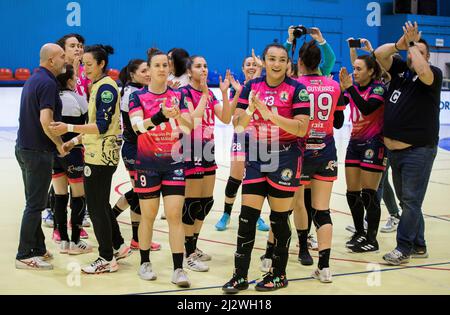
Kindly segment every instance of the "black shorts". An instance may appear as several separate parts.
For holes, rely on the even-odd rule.
[[[323,148],[319,150],[305,150],[301,179],[301,185],[308,185],[311,181],[313,179],[324,181],[335,181],[337,178],[338,169],[337,160],[337,155],[334,140]]]
[[[84,149],[81,147],[74,147],[65,157],[61,157],[55,156],[54,160],[54,164],[52,172],[52,180],[62,176],[67,176],[69,183],[79,183],[84,181],[83,175],[84,165]]]
[[[352,140],[348,144],[346,157],[345,162],[345,167],[358,167],[364,170],[374,172],[382,172],[386,169],[387,159],[387,155],[385,145],[379,137],[375,137],[377,138],[370,139],[366,141]]]
[[[137,144],[132,143],[125,141],[123,144],[121,151],[122,157],[123,160],[127,171],[128,171],[131,178],[134,178],[136,173],[135,168],[135,163],[137,152]]]
[[[179,167],[168,170],[136,170],[135,183],[134,191],[139,194],[139,199],[146,199],[157,198],[162,194],[163,196],[172,195],[185,195],[185,178],[183,166],[179,164]]]
[[[300,180],[303,156],[300,146],[296,143],[286,145],[282,145],[279,152],[271,152],[270,155],[277,154],[276,162],[272,162],[273,166],[272,166],[259,160],[253,161],[247,157],[243,183],[242,194],[259,194],[265,196],[268,190],[264,190],[255,192],[254,188],[256,183],[267,183],[272,191],[279,192],[282,196],[284,192],[289,192],[293,194],[298,188],[300,185]],[[269,169],[273,167],[273,171]]]

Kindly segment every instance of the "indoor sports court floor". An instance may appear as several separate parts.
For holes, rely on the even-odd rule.
[[[0,194],[3,205],[0,215],[0,225],[2,233],[2,254],[0,258],[0,294],[176,294],[199,295],[222,294],[221,287],[232,275],[240,199],[236,201],[229,229],[223,232],[216,231],[214,225],[221,216],[226,180],[229,175],[229,150],[232,132],[231,127],[216,126],[216,156],[219,166],[214,196],[215,202],[213,209],[205,222],[198,246],[214,258],[209,263],[210,271],[205,273],[188,271],[193,286],[188,289],[181,289],[170,283],[172,271],[172,260],[168,242],[168,227],[166,221],[158,218],[155,224],[154,240],[162,244],[161,252],[151,252],[151,261],[159,279],[149,282],[140,280],[137,275],[140,254],[136,251],[128,258],[119,262],[120,270],[114,274],[90,275],[79,274],[80,266],[94,260],[98,254],[96,247],[92,254],[77,256],[60,255],[57,250],[57,246],[51,239],[51,228],[44,228],[47,248],[55,254],[53,271],[31,271],[14,269],[14,260],[17,249],[19,230],[24,204],[23,186],[20,171],[14,156],[14,145],[16,137],[16,128],[0,128]],[[334,232],[330,264],[334,276],[332,284],[323,284],[309,277],[315,266],[301,266],[297,261],[296,249],[297,237],[293,232],[287,273],[289,281],[289,287],[269,294],[390,294],[450,294],[450,151],[440,148],[433,168],[426,198],[423,206],[426,225],[426,237],[429,254],[428,259],[413,259],[409,264],[397,267],[385,265],[382,259],[383,254],[395,247],[395,233],[379,234],[380,253],[366,254],[349,254],[343,246],[351,234],[344,229],[352,220],[346,201],[345,193],[346,189],[342,162],[348,138],[349,128],[345,126],[336,136],[339,156],[340,176],[334,187],[331,203]],[[252,282],[263,275],[259,270],[260,257],[265,247],[267,232],[257,231],[249,277]],[[122,163],[114,176],[111,203],[115,202],[121,194],[129,189],[127,174]],[[124,236],[129,243],[131,235],[128,210],[119,218]],[[450,137],[450,126],[441,126],[441,139]],[[92,228],[87,228],[90,244],[97,245]],[[266,204],[263,210],[263,218],[268,222],[269,209]],[[388,216],[386,208],[382,205],[382,225]],[[251,287],[240,294],[256,294],[255,290]],[[317,252],[312,252],[316,266],[317,262]]]

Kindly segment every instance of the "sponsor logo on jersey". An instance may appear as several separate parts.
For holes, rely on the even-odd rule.
[[[280,99],[281,101],[286,102],[288,99],[288,95],[289,95],[287,91],[283,91],[282,93],[281,91]]]
[[[179,104],[179,99],[176,97],[172,97],[171,102],[173,106],[178,106]]]
[[[85,166],[84,169],[84,173],[85,177],[90,177],[92,172],[89,166]]]
[[[283,181],[288,181],[292,178],[293,174],[293,171],[291,169],[287,168],[285,169],[281,172],[281,177]]]
[[[306,89],[302,89],[299,93],[299,97],[300,101],[306,102],[309,101],[309,94],[307,90]]]
[[[101,93],[101,98],[102,102],[106,103],[107,104],[111,103],[112,102],[114,97],[112,92],[107,90]]]
[[[177,176],[183,176],[183,169],[178,169],[174,171],[174,174]]]
[[[371,149],[367,149],[365,152],[365,157],[366,159],[370,159],[373,158],[374,154],[374,151]]]
[[[384,94],[384,90],[383,87],[379,86],[377,87],[373,90],[374,95],[375,94],[378,95],[382,95]]]
[[[330,169],[328,170],[334,171],[337,166],[337,165],[336,161],[332,160],[330,161],[329,161],[327,166],[326,169],[326,170]]]

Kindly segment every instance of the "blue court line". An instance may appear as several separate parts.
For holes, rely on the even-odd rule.
[[[347,276],[354,275],[371,273],[376,272],[383,272],[400,270],[407,269],[436,266],[442,265],[446,265],[450,264],[450,260],[449,262],[436,263],[419,265],[411,266],[406,266],[376,270],[363,271],[346,273],[337,274],[333,274],[333,277]],[[223,286],[210,286],[208,287],[192,288],[171,290],[155,291],[136,293],[124,294],[127,295],[148,295],[170,293],[184,292],[191,291],[195,291],[211,289],[219,289]],[[289,279],[289,282],[292,282],[309,280],[315,279],[312,277],[305,277],[299,278]],[[250,284],[256,283],[259,278],[256,279],[251,281],[248,283]]]

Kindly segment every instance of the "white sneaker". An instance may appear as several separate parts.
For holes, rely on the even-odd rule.
[[[15,265],[16,269],[40,270],[51,270],[53,269],[53,265],[41,259],[41,257],[35,256],[37,257],[33,257],[26,259],[16,259],[15,261]]]
[[[69,255],[76,255],[88,253],[92,252],[93,249],[92,246],[81,240],[80,239],[78,243],[70,242],[70,248],[68,252]]]
[[[394,216],[390,216],[387,221],[385,225],[382,228],[381,226],[380,232],[385,233],[395,232],[397,229],[400,219]]]
[[[69,250],[70,246],[68,241],[61,241],[59,245],[59,253],[62,254],[67,254]]]
[[[141,265],[138,271],[138,273],[139,277],[143,280],[147,280],[147,281],[151,280],[155,280],[157,277],[156,273],[152,271],[152,266],[150,262],[146,262],[142,264]]]
[[[204,252],[197,248],[195,249],[195,253],[196,255],[198,260],[203,261],[209,261],[213,258],[212,257]]]
[[[272,264],[272,259],[267,258],[266,259],[264,255],[260,257],[261,261],[260,271],[261,269],[261,271],[266,273],[270,271]]]
[[[321,270],[320,270],[317,268],[312,274],[311,276],[315,279],[316,279],[323,283],[332,283],[332,275],[330,269],[331,268],[324,268]]]
[[[201,261],[197,259],[196,253],[192,253],[189,257],[185,258],[183,262],[184,266],[184,268],[187,268],[193,271],[201,272],[205,272],[209,270],[209,267]]]
[[[83,227],[91,227],[91,224],[89,218],[90,220],[88,212],[86,209],[82,224]]]
[[[91,274],[97,274],[107,272],[114,272],[118,270],[118,265],[115,258],[113,257],[111,261],[108,261],[101,257],[99,257],[93,262],[89,265],[85,266],[81,268],[84,273]]]
[[[191,284],[188,277],[186,272],[181,268],[177,268],[179,269],[174,270],[171,282],[175,284],[180,287],[186,288],[190,287]]]
[[[308,245],[308,249],[314,250],[317,251],[318,249],[318,243],[313,234],[309,234],[308,237],[307,241]]]
[[[132,252],[131,248],[124,243],[120,246],[120,248],[116,250],[114,248],[114,256],[117,261],[125,258],[131,255],[132,253]]]

